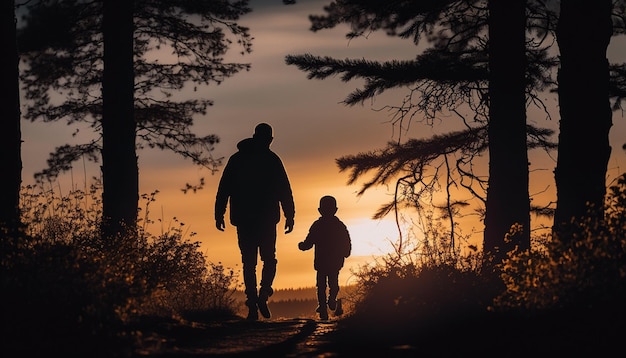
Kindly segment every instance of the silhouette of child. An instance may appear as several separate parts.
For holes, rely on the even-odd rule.
[[[317,272],[316,279],[318,306],[316,310],[319,314],[320,319],[324,320],[328,319],[328,309],[335,312],[335,316],[342,314],[341,302],[337,303],[337,297],[339,290],[338,278],[340,269],[343,267],[345,258],[349,257],[351,252],[351,241],[349,233],[344,223],[335,216],[337,209],[336,198],[327,195],[321,198],[318,210],[321,215],[311,226],[305,240],[298,244],[299,249],[303,251],[308,250],[315,246],[314,259],[314,268]],[[328,302],[326,298],[327,283],[329,289]]]

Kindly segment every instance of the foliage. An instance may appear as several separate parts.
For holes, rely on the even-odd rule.
[[[543,2],[529,1],[520,6],[517,16],[520,20],[517,32],[528,39],[517,41],[519,50],[514,66],[506,49],[490,40],[489,32],[500,15],[501,23],[509,23],[511,14],[497,15],[492,2],[465,0],[429,3],[393,1],[382,7],[368,0],[341,0],[324,7],[324,15],[310,16],[312,32],[342,24],[350,26],[346,38],[366,37],[369,32],[382,31],[391,36],[411,41],[416,53],[415,59],[378,61],[355,59],[340,60],[308,54],[288,55],[285,62],[308,73],[309,79],[325,79],[336,76],[345,82],[362,79],[364,85],[350,93],[343,102],[347,105],[356,105],[393,90],[405,93],[396,104],[385,105],[382,109],[391,113],[391,123],[398,128],[398,140],[379,150],[342,157],[336,160],[341,171],[349,171],[351,185],[358,179],[364,180],[359,195],[374,186],[392,184],[395,188],[393,199],[381,206],[374,216],[379,218],[404,206],[417,207],[437,196],[435,205],[448,208],[451,220],[457,220],[463,215],[476,213],[486,218],[485,243],[498,242],[512,223],[521,221],[530,227],[527,174],[527,148],[555,149],[555,145],[549,138],[554,132],[525,124],[524,93],[528,99],[525,105],[534,105],[550,116],[540,93],[554,89],[554,69],[558,62],[551,50],[550,33],[555,15]],[[445,121],[449,132],[428,138],[402,139],[412,125],[432,126]],[[493,78],[507,78],[501,84],[515,88],[499,89],[494,93],[514,93],[518,95],[494,99]],[[498,58],[509,67],[492,67]],[[490,157],[488,166],[480,165],[488,151]],[[529,242],[527,231],[518,240]],[[492,198],[487,201],[487,186]],[[500,112],[493,108],[507,108]],[[489,252],[492,245],[484,245]]]
[[[459,246],[451,246],[450,236],[453,232],[430,214],[429,219],[424,220],[423,239],[419,240],[413,237],[404,244],[398,244],[396,252],[383,257],[371,267],[362,267],[356,274],[358,280],[354,293],[350,298],[353,309],[351,315],[345,319],[345,325],[357,329],[364,321],[371,322],[366,326],[379,325],[391,330],[399,336],[414,336],[430,325],[444,325],[452,320],[485,312],[495,291],[482,274],[482,254],[469,244],[470,250],[462,252]]]
[[[132,327],[145,316],[179,319],[189,313],[202,314],[203,319],[214,319],[235,313],[232,296],[237,284],[235,273],[222,265],[208,262],[199,250],[199,242],[192,242],[185,237],[183,222],[156,236],[142,230],[139,237],[120,237],[108,241],[102,240],[98,228],[100,187],[96,184],[87,191],[73,190],[66,196],[56,195],[52,189],[29,187],[23,190],[23,221],[26,225],[23,236],[15,240],[8,238],[2,241],[2,289],[5,299],[3,309],[3,335],[26,355],[54,352],[78,354],[84,356],[113,356],[127,354],[132,347],[137,333]],[[155,200],[154,193],[143,197],[148,200],[146,212],[150,202]]]
[[[432,125],[442,118],[452,119],[451,115],[458,115],[462,125],[472,128],[484,126],[488,118],[488,44],[487,31],[489,10],[485,1],[447,1],[435,3],[417,3],[402,1],[393,1],[383,8],[374,2],[363,0],[343,0],[324,7],[325,15],[310,15],[311,31],[318,31],[344,24],[350,27],[347,38],[364,37],[370,32],[383,31],[389,36],[410,40],[417,50],[415,59],[402,61],[394,60],[381,62],[362,59],[342,60],[305,54],[286,56],[286,63],[307,72],[310,79],[325,79],[332,76],[339,76],[345,82],[360,78],[364,80],[364,87],[351,92],[343,102],[348,105],[356,105],[394,88],[403,89],[406,93],[399,105],[390,105],[383,107],[393,113],[392,123],[404,131],[412,121]],[[528,47],[527,90],[532,103],[545,110],[544,106],[536,92],[554,87],[552,69],[559,63],[548,51],[551,45],[549,34],[555,23],[555,13],[542,2],[528,1],[527,8],[528,17],[527,24]],[[471,115],[466,118],[458,114],[468,109]]]
[[[453,200],[461,196],[459,189],[464,189],[484,204],[487,184],[486,179],[474,173],[478,157],[485,154],[488,148],[487,133],[487,125],[442,135],[436,135],[428,139],[410,139],[403,143],[389,143],[385,148],[354,155],[346,155],[337,159],[336,162],[340,170],[350,172],[348,184],[353,184],[368,173],[373,173],[370,179],[363,183],[357,195],[362,195],[367,190],[376,185],[386,185],[395,180],[396,191],[392,200],[380,207],[373,218],[381,218],[393,211],[400,205],[419,208],[422,201],[429,201],[438,193],[444,192],[447,202],[438,205],[449,207],[453,217],[458,217],[461,213],[460,207],[467,206],[467,200]],[[528,139],[527,146],[531,149],[543,148],[547,150],[556,149],[556,144],[548,140],[554,131],[527,126]],[[542,208],[533,208],[536,212]]]
[[[357,273],[358,281],[356,293],[352,298],[355,306],[354,316],[390,322],[400,319],[409,324],[442,314],[448,317],[458,316],[460,312],[469,312],[488,309],[499,312],[524,312],[577,307],[599,307],[609,304],[619,304],[626,296],[626,197],[626,175],[622,175],[614,186],[610,186],[604,218],[576,223],[580,228],[575,239],[545,236],[534,238],[532,251],[512,251],[498,268],[501,272],[502,286],[488,280],[490,272],[484,272],[481,255],[472,251],[464,253],[450,247],[449,231],[430,220],[422,243],[404,252],[398,252],[384,257],[372,267],[364,267]],[[513,227],[510,235],[514,235],[517,228]]]
[[[583,307],[587,308],[617,305],[621,306],[626,295],[626,174],[622,174],[615,185],[609,187],[604,217],[600,218],[590,215],[584,221],[571,223],[577,227],[571,237],[548,236],[542,239],[543,245],[531,251],[525,252],[515,251],[510,253],[508,257],[502,264],[502,279],[507,288],[495,301],[495,307],[499,309],[519,309],[529,311]]]
[[[101,200],[98,183],[82,190],[73,190],[65,196],[56,194],[52,186],[47,187],[41,184],[39,185],[29,185],[22,188],[20,201],[21,207],[22,221],[28,224],[26,228],[26,235],[47,242],[61,241],[69,244],[75,237],[84,237],[98,229],[101,212]]]
[[[441,356],[458,356],[475,354],[521,357],[536,354],[538,346],[546,355],[608,355],[619,347],[626,324],[623,303],[626,295],[626,173],[608,191],[605,217],[578,223],[583,234],[575,240],[535,236],[531,252],[511,252],[500,267],[502,281],[494,281],[491,272],[487,272],[480,254],[457,252],[449,247],[449,233],[438,224],[428,226],[425,235],[431,243],[419,245],[419,250],[409,250],[402,255],[390,255],[372,267],[364,267],[357,275],[359,280],[353,300],[355,309],[340,323],[335,338],[341,352],[352,354],[389,354],[389,347],[404,347],[426,355]],[[513,227],[510,234],[514,235],[518,227]]]
[[[235,313],[236,305],[234,296],[237,283],[237,278],[234,271],[225,267],[220,263],[213,263],[209,262],[207,267],[194,267],[194,269],[202,271],[195,276],[178,278],[174,279],[165,276],[165,283],[159,283],[153,290],[150,296],[143,298],[140,307],[143,314],[148,315],[182,317],[186,319],[202,317],[201,320],[212,319],[225,316],[231,316]],[[164,258],[166,264],[173,260]],[[176,272],[178,277],[186,272]],[[162,265],[161,261],[152,264]]]
[[[185,88],[196,95],[203,86],[216,85],[241,71],[249,70],[250,64],[225,62],[223,57],[235,42],[241,49],[241,54],[250,53],[252,40],[248,28],[237,24],[239,17],[251,11],[246,0],[194,1],[169,0],[165,1],[137,0],[134,4],[134,52],[135,114],[137,145],[138,150],[145,147],[172,151],[198,165],[214,170],[221,160],[211,157],[212,148],[220,139],[214,134],[199,136],[191,131],[196,117],[204,115],[213,102],[205,96],[181,98],[178,93]],[[54,179],[58,174],[71,168],[72,163],[82,157],[95,162],[99,161],[101,146],[103,47],[101,27],[103,1],[65,0],[40,0],[27,3],[19,24],[18,41],[25,66],[21,78],[25,90],[26,104],[25,118],[32,121],[39,120],[46,122],[63,120],[76,128],[75,136],[82,129],[92,130],[94,135],[83,137],[84,143],[62,145],[48,158],[48,167],[35,175],[40,179]]]
[[[385,7],[368,0],[341,0],[324,7],[323,15],[310,15],[312,32],[332,28],[342,24],[350,26],[345,38],[367,37],[370,32],[381,31],[390,36],[410,40],[417,50],[414,60],[375,61],[364,59],[338,59],[306,53],[286,56],[285,62],[307,73],[307,78],[322,80],[337,76],[343,83],[363,79],[363,85],[347,95],[344,101],[346,105],[357,105],[394,89],[405,93],[400,102],[381,107],[392,114],[391,124],[398,127],[398,141],[376,151],[344,156],[336,160],[340,170],[350,172],[349,185],[364,179],[359,195],[374,186],[396,184],[393,199],[382,205],[374,216],[379,218],[404,205],[412,206],[434,194],[443,193],[447,200],[439,205],[446,205],[456,214],[463,213],[459,209],[464,201],[458,197],[466,192],[478,201],[478,213],[484,216],[488,182],[495,176],[480,172],[477,162],[490,146],[492,153],[510,153],[509,149],[491,147],[486,125],[492,105],[488,90],[489,43],[488,32],[488,1],[464,1],[423,2],[389,1]],[[554,32],[559,18],[557,2],[526,1],[526,90],[527,106],[535,106],[549,118],[550,114],[542,95],[556,89],[555,75],[559,60],[554,49]],[[461,130],[423,139],[399,140],[413,122],[432,126],[438,121],[457,125]],[[556,145],[550,138],[554,132],[527,124],[527,149],[555,150]],[[610,97],[615,109],[619,109],[624,98],[623,74],[624,64],[611,65]],[[616,35],[624,32],[624,1],[613,1],[613,18]],[[493,234],[500,240],[512,222],[507,221]],[[530,209],[537,213],[552,212],[553,208],[535,206]],[[510,202],[510,198],[497,198],[490,202]],[[492,193],[499,187],[491,183]],[[488,227],[496,225],[491,219]]]

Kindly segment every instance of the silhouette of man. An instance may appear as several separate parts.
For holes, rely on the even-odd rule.
[[[289,179],[280,157],[269,148],[273,138],[273,129],[268,123],[260,123],[255,128],[253,137],[244,139],[237,144],[238,151],[229,158],[219,183],[215,205],[215,219],[217,229],[221,231],[225,229],[224,213],[230,199],[230,223],[237,228],[238,243],[242,257],[243,273],[248,314],[247,320],[258,320],[258,310],[266,318],[270,318],[271,314],[267,305],[267,300],[273,293],[272,285],[276,272],[276,226],[281,219],[280,210],[281,206],[285,217],[285,233],[290,233],[293,229],[294,224],[295,208]],[[262,267],[260,287],[258,293],[256,269],[258,255],[263,263]]]
[[[315,247],[314,258],[314,268],[317,272],[316,279],[318,306],[316,310],[322,320],[328,320],[328,307],[338,315],[342,313],[337,300],[339,289],[338,277],[345,260],[351,253],[351,238],[346,226],[335,214],[338,210],[336,200],[333,196],[327,195],[321,198],[318,210],[321,215],[311,226],[305,240],[297,244],[300,250],[305,251]],[[327,286],[329,295],[327,300],[326,293]]]

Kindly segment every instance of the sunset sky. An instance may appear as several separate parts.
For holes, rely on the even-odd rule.
[[[355,282],[351,271],[362,265],[372,263],[376,256],[390,251],[390,242],[397,239],[393,217],[380,221],[369,220],[380,205],[389,200],[394,188],[381,188],[367,192],[361,197],[356,196],[360,183],[347,187],[348,173],[340,173],[335,163],[336,157],[383,148],[389,140],[397,139],[398,133],[389,122],[391,113],[377,110],[388,104],[398,104],[405,92],[399,91],[383,96],[362,106],[348,107],[340,103],[348,93],[360,86],[361,82],[342,83],[339,78],[316,81],[306,79],[306,73],[285,64],[285,55],[309,53],[340,58],[363,58],[379,60],[412,59],[418,52],[410,41],[387,37],[382,33],[372,33],[368,37],[349,41],[345,38],[346,26],[314,33],[309,30],[308,14],[322,14],[322,8],[329,0],[299,1],[296,5],[286,6],[279,0],[251,0],[252,13],[243,16],[238,23],[249,27],[253,39],[253,53],[242,56],[234,45],[227,59],[234,62],[251,63],[252,71],[239,73],[218,86],[212,85],[193,94],[213,99],[215,103],[204,117],[197,119],[194,131],[197,135],[217,134],[221,141],[216,147],[214,156],[227,158],[236,151],[237,142],[252,135],[255,124],[266,122],[274,126],[275,138],[271,148],[282,158],[290,178],[296,206],[295,230],[286,236],[282,230],[285,221],[279,222],[277,244],[278,266],[274,289],[314,286],[313,251],[300,252],[296,244],[303,240],[311,224],[318,216],[317,210],[319,197],[330,194],[337,198],[339,208],[337,216],[345,222],[351,234],[353,251],[340,276],[340,286]],[[142,194],[159,190],[156,203],[152,203],[150,219],[164,221],[149,228],[153,233],[158,233],[176,218],[191,232],[198,233],[189,240],[201,242],[203,251],[211,262],[219,262],[236,270],[241,268],[235,228],[227,222],[226,232],[219,232],[215,227],[213,216],[214,199],[221,171],[213,175],[206,169],[200,169],[173,154],[154,150],[139,151],[140,189]],[[70,137],[74,129],[61,124],[23,123],[23,183],[33,183],[33,173],[43,168],[48,155],[56,146],[81,140]],[[554,193],[553,171],[557,153],[532,153],[531,193]],[[614,178],[626,170],[626,156],[621,147],[626,141],[626,120],[621,112],[615,112],[611,137],[613,155],[609,163],[608,178]],[[67,193],[72,186],[81,186],[97,173],[92,166],[87,168],[88,174],[84,177],[82,163],[76,165],[71,175],[60,178],[57,187]],[[546,95],[553,119],[547,122],[545,114],[531,110],[528,120],[542,127],[558,128],[558,114],[555,95]],[[445,132],[443,127],[422,127],[415,125],[402,136],[419,137]],[[609,53],[609,60],[625,62],[626,56],[626,41],[622,38],[619,45],[613,43]],[[186,183],[196,183],[203,176],[206,181],[205,188],[197,193],[184,194],[181,190]],[[479,225],[466,230],[483,230]]]

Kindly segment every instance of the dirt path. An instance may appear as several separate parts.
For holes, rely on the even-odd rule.
[[[318,321],[311,319],[296,318],[251,322],[243,320],[235,320],[216,323],[191,323],[187,325],[165,326],[144,337],[142,348],[135,353],[139,357],[240,357],[265,355],[291,357],[331,356],[327,334],[333,331],[336,327],[337,322],[332,320],[326,321]]]
[[[302,340],[298,342],[292,351],[285,356],[288,357],[331,357],[336,354],[332,351],[331,343],[329,340],[328,334],[333,332],[336,329],[337,321],[316,321],[315,324],[315,329]]]

